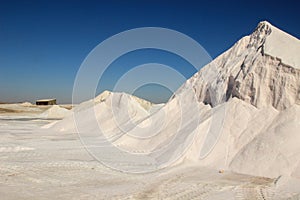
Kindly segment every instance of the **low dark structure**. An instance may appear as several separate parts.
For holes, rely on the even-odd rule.
[[[40,99],[42,100],[37,100],[36,103],[36,105],[56,105],[56,99]]]

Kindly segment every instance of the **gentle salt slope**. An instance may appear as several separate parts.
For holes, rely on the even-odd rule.
[[[52,119],[58,119],[63,118],[69,115],[71,112],[70,110],[63,108],[57,105],[53,105],[55,106],[52,106],[47,110],[41,114],[40,115],[39,117],[43,118]]]
[[[123,125],[128,122],[132,122],[136,123],[142,119],[149,116],[149,112],[145,108],[151,109],[150,108],[151,103],[128,94],[122,93],[113,93],[109,91],[105,91],[98,96],[96,98],[82,103],[73,109],[74,115],[70,115],[65,118],[61,121],[57,123],[53,124],[52,128],[61,131],[69,131],[71,130],[76,131],[76,126],[74,123],[74,116],[76,116],[77,121],[80,121],[81,126],[86,126],[89,131],[94,132],[99,130],[99,125],[103,130],[104,132],[108,132],[112,134],[112,135],[116,135],[116,130],[118,130],[118,127]]]
[[[282,63],[298,69],[300,69],[300,55],[299,57],[300,49],[300,44],[298,39],[288,34],[273,26],[269,23],[265,21],[261,22],[270,28],[271,32],[269,36],[267,36],[264,46],[264,53],[271,56],[281,59]]]

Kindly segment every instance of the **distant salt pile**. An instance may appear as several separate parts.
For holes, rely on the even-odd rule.
[[[33,104],[29,102],[24,102],[19,105],[23,106],[28,107],[30,106],[33,106]]]
[[[117,129],[121,126],[127,123],[136,123],[145,118],[149,116],[149,112],[144,108],[150,109],[151,103],[128,94],[122,93],[114,93],[107,91],[105,91],[94,99],[82,103],[73,109],[74,114],[67,117],[60,122],[54,124],[52,128],[61,131],[76,131],[76,124],[74,124],[74,116],[76,116],[79,121],[91,131],[94,130],[94,131],[99,130],[99,126],[108,134],[113,131]]]
[[[47,110],[39,115],[39,117],[43,118],[52,119],[61,119],[69,115],[72,111],[69,110],[61,107],[58,105],[54,105],[52,106]]]
[[[142,106],[145,110],[149,110],[152,106],[152,105],[156,105],[150,102],[135,96],[126,94],[122,94],[124,95],[126,95],[134,101],[135,101],[141,105],[139,106]],[[117,96],[117,95],[122,93],[113,93],[109,91],[103,91],[101,94],[94,98],[94,102],[96,103],[100,103],[106,101],[106,99],[108,99],[112,94]]]

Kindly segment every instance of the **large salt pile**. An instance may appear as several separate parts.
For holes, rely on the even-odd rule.
[[[198,162],[204,166],[220,169],[232,170],[236,172],[268,177],[277,177],[282,175],[300,178],[300,164],[299,126],[300,112],[300,63],[298,54],[300,50],[300,41],[266,22],[261,22],[252,34],[243,38],[232,47],[198,72],[182,86],[168,103],[153,113],[149,111],[150,104],[142,102],[127,94],[106,92],[94,100],[84,103],[74,110],[76,124],[73,117],[68,117],[51,127],[61,131],[76,131],[76,126],[82,131],[91,134],[99,131],[99,127],[106,137],[112,138],[111,143],[126,152],[146,154],[146,158],[144,163],[132,155],[117,153],[109,153],[105,158],[112,166],[117,168],[121,165],[126,171],[132,167],[138,171],[148,167],[148,170],[188,161]]]
[[[201,159],[201,163],[217,168],[224,168],[233,170],[237,172],[261,176],[276,177],[283,175],[299,176],[298,171],[300,160],[300,147],[297,143],[299,142],[300,118],[300,72],[299,68],[300,62],[297,55],[300,50],[300,41],[266,22],[261,22],[252,34],[241,39],[230,49],[221,55],[193,76],[178,92],[185,92],[186,84],[193,88],[199,102],[207,103],[213,106],[212,110],[217,110],[221,107],[225,107],[226,111],[223,127],[220,131],[220,137],[215,147],[206,158]],[[201,151],[202,140],[195,142],[194,146],[190,151],[190,158],[197,159],[197,152]],[[217,112],[213,115],[221,115]],[[213,73],[212,69],[217,69]]]

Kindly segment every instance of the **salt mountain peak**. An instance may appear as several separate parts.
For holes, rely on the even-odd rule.
[[[198,101],[213,106],[213,107],[225,102],[234,97],[249,103],[258,108],[272,106],[279,110],[283,110],[295,104],[300,104],[300,59],[299,55],[300,49],[300,41],[296,38],[288,34],[272,25],[268,21],[264,21],[259,23],[255,30],[251,35],[243,37],[232,47],[203,68],[191,78],[178,90],[177,94],[193,92]]]

